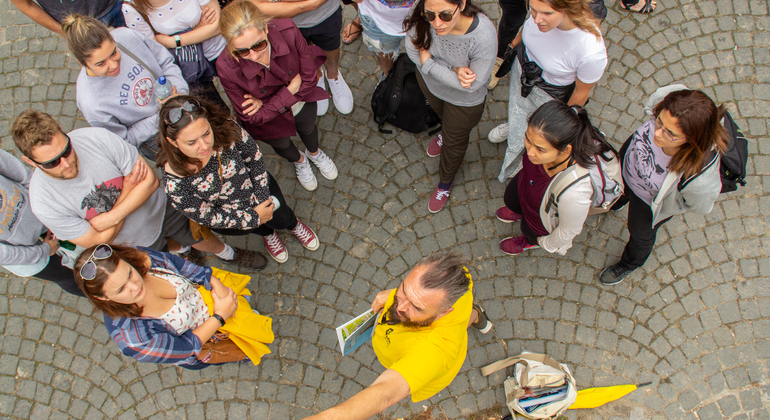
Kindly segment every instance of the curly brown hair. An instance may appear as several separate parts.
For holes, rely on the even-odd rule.
[[[174,173],[182,177],[190,176],[200,171],[203,166],[202,162],[198,159],[191,158],[185,155],[175,146],[168,139],[176,141],[181,130],[200,118],[206,118],[211,126],[214,137],[214,149],[221,151],[235,142],[239,141],[241,137],[241,128],[228,113],[212,103],[202,99],[186,95],[179,95],[170,98],[162,104],[159,114],[159,131],[157,137],[157,142],[159,150],[156,160],[157,167],[163,167],[167,162]],[[173,124],[168,123],[170,110],[181,108],[184,103],[189,101],[196,105],[191,113],[183,109],[181,119]]]

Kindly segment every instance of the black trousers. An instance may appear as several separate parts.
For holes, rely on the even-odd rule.
[[[311,153],[315,153],[319,147],[318,129],[316,124],[317,114],[317,102],[306,102],[299,113],[294,118],[296,131],[306,148]],[[286,159],[290,162],[297,162],[300,158],[300,152],[291,140],[291,136],[271,140],[259,139],[270,145],[278,155]]]
[[[50,258],[48,263],[45,268],[33,276],[37,278],[55,283],[65,291],[73,295],[84,297],[86,297],[75,281],[73,271],[67,267],[62,265],[61,256],[54,254]]]
[[[629,269],[635,269],[642,266],[646,261],[654,248],[657,230],[665,223],[672,218],[670,217],[659,222],[657,225],[653,226],[653,216],[651,207],[631,190],[624,178],[624,195],[613,205],[613,209],[618,209],[627,203],[629,207],[627,221],[627,225],[630,237],[628,242],[621,257],[620,264]],[[626,140],[619,153],[620,162],[624,163],[624,158],[633,135]]]
[[[504,204],[512,211],[520,215],[522,214],[522,212],[518,190],[518,181],[520,176],[520,172],[510,181],[506,188],[504,195]],[[527,240],[530,245],[538,245],[537,240],[538,236],[526,222],[524,217],[520,222],[520,227],[523,235]]]
[[[287,204],[278,184],[272,176],[268,174],[268,182],[270,194],[276,197],[280,203],[280,207],[273,212],[273,216],[271,220],[255,228],[246,230],[234,229],[216,229],[212,228],[211,230],[217,233],[227,236],[239,236],[251,234],[256,234],[262,236],[267,236],[273,233],[277,229],[281,230],[286,229],[291,230],[295,228],[298,222],[293,210]]]
[[[498,28],[498,48],[497,57],[502,58],[510,42],[515,38],[526,19],[528,11],[527,0],[498,0],[501,8],[502,12]]]

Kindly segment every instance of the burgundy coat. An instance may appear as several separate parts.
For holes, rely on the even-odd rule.
[[[270,69],[261,64],[242,58],[235,58],[226,51],[218,57],[216,64],[219,79],[237,114],[242,121],[247,132],[255,139],[275,139],[296,135],[294,120],[291,108],[297,101],[316,102],[330,97],[324,90],[317,86],[317,71],[327,58],[318,46],[308,46],[296,25],[289,19],[277,19],[268,23],[267,36],[271,46]],[[263,105],[255,114],[248,116],[241,105],[245,100],[244,95],[248,93],[263,101]],[[302,82],[296,96],[290,93],[287,87],[296,74],[301,74]]]

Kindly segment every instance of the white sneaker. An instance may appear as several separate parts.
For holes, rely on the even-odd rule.
[[[305,156],[305,160],[302,162],[294,162],[297,176],[299,182],[306,190],[311,191],[315,190],[317,187],[317,181],[310,164],[310,160],[308,158],[304,153],[300,152],[301,156]]]
[[[508,138],[508,123],[503,123],[494,128],[489,132],[488,136],[488,140],[492,143],[500,143],[506,141]]]
[[[306,152],[305,151],[305,155],[309,158],[311,162],[317,166],[322,176],[329,180],[333,180],[337,178],[338,175],[338,171],[336,166],[330,157],[324,153],[321,149],[318,149],[318,153],[315,157]]]
[[[317,116],[322,116],[326,114],[328,110],[329,104],[329,99],[325,99],[317,102]],[[325,78],[322,74],[318,81],[317,86],[325,90],[326,92],[325,81],[324,83]]]
[[[349,114],[353,111],[354,102],[351,90],[343,78],[341,71],[338,71],[338,75],[337,79],[329,79],[324,72],[324,75],[329,84],[329,88],[336,110],[342,114]]]

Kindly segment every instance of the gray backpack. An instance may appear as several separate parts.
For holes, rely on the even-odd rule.
[[[620,162],[615,153],[611,153],[611,159],[607,160],[605,155],[594,155],[595,164],[588,168],[584,168],[578,165],[572,165],[557,175],[552,182],[553,186],[550,189],[550,194],[545,209],[547,215],[553,206],[558,209],[559,200],[564,192],[572,186],[585,178],[590,177],[593,190],[591,207],[588,214],[598,214],[607,212],[618,199],[623,195],[624,187]]]

